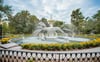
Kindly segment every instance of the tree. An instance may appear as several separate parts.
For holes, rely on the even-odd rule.
[[[99,9],[97,13],[93,15],[93,19],[95,22],[95,29],[97,33],[100,33],[100,11]]]
[[[77,9],[72,11],[71,18],[71,23],[76,26],[78,31],[81,32],[82,30],[82,26],[84,23],[84,16],[83,16],[81,11],[80,13],[80,8]]]
[[[11,14],[12,8],[11,10],[11,6],[5,5],[3,4],[3,0],[0,0],[0,20],[3,16],[4,15],[9,16],[7,15]]]
[[[11,18],[10,23],[10,28],[14,30],[11,31],[15,33],[32,33],[35,27],[35,26],[39,21],[39,19],[34,15],[30,15],[30,13],[28,11],[24,10],[20,12],[19,12],[14,16],[10,16],[10,20]],[[14,32],[14,31],[15,31],[16,32]]]
[[[57,27],[61,27],[64,23],[65,22],[59,21],[55,21],[53,24],[53,26]]]
[[[1,20],[4,15],[9,16],[7,15],[11,14],[12,8],[11,10],[11,6],[5,5],[4,6],[3,0],[0,0],[0,23],[3,23],[2,22],[2,20]],[[1,29],[0,27],[0,33],[3,33],[2,32],[2,28],[5,27],[1,25],[3,24],[1,24],[0,25]],[[0,34],[1,35],[3,34]]]
[[[35,29],[35,28],[37,25],[39,21],[39,19],[34,15],[30,15],[29,20],[29,26],[28,27],[31,34]]]
[[[27,29],[29,18],[30,13],[27,11],[22,11],[18,13],[14,16],[14,20],[11,21],[11,25],[15,27],[17,33],[23,33],[27,32],[28,29]]]
[[[44,23],[48,28],[49,26],[48,22],[46,18],[42,18],[41,21],[44,22]]]
[[[0,23],[0,35],[2,35],[2,25]]]
[[[89,18],[87,19],[86,17],[85,22],[84,29],[83,29],[85,34],[89,34],[93,31],[95,31],[95,28],[94,23],[95,23],[92,18],[87,17]]]
[[[2,31],[4,34],[9,32],[9,27],[7,23],[8,22],[4,22],[2,25]]]

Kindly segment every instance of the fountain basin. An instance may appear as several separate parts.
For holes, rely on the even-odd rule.
[[[17,41],[18,44],[26,43],[30,43],[43,44],[56,43],[67,43],[71,41],[72,41],[75,42],[73,41],[77,42],[75,41],[80,42],[85,41],[83,42],[88,41],[91,39],[85,38],[74,37],[62,36],[58,36],[56,37],[47,37],[43,38],[37,37],[28,37],[24,39]]]

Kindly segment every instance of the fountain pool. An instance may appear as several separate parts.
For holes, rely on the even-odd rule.
[[[71,41],[71,42],[75,42],[73,41],[78,42],[87,41],[91,40],[86,38],[72,37],[66,37],[68,36],[64,37],[66,36],[53,37],[48,37],[44,39],[37,37],[35,37],[31,36],[33,37],[28,37],[24,39],[22,39],[16,42],[19,44],[26,43],[31,43],[40,44],[44,44],[57,43],[67,43]]]

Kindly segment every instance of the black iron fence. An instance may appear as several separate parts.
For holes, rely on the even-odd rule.
[[[37,52],[27,51],[23,51],[9,50],[0,49],[0,61],[3,62],[100,62],[100,52],[84,52],[70,53],[66,52],[68,53],[61,52],[63,53],[55,52]]]

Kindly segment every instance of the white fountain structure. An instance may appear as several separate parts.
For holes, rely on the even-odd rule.
[[[48,23],[50,26],[51,27],[46,27],[46,26],[43,22],[39,22],[36,28],[36,29],[33,34],[36,36],[40,37],[41,38],[53,38],[58,37],[59,33],[64,34],[62,35],[66,35],[66,34],[61,28],[57,27],[53,27],[53,25],[52,24],[48,22]]]
[[[44,43],[42,44],[47,43],[47,44],[52,43],[68,43],[70,41],[80,41],[78,42],[83,41],[88,41],[89,39],[77,37],[73,37],[74,35],[72,30],[66,28],[66,29],[64,30],[69,31],[65,33],[60,27],[53,27],[52,23],[49,23],[48,21],[49,27],[45,26],[47,25],[41,21],[41,22],[38,23],[34,32],[33,31],[33,36],[28,37],[24,38],[21,40],[20,39],[20,43],[18,40],[18,44],[23,43],[41,43],[39,44]],[[69,36],[70,33],[68,32],[71,32],[71,36]]]

